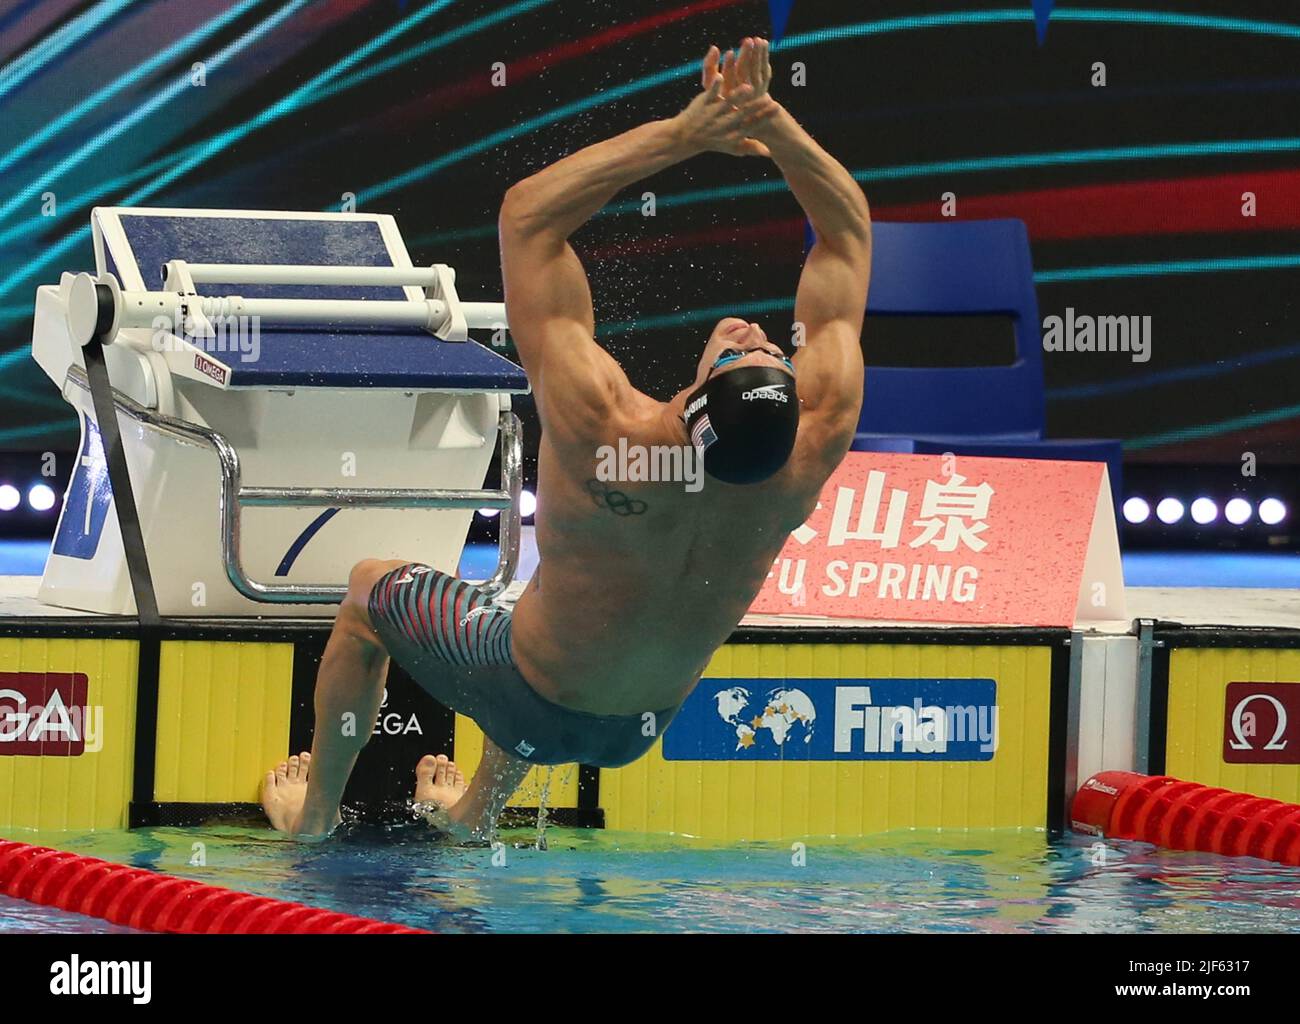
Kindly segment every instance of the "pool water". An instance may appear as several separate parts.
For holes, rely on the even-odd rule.
[[[536,849],[537,829],[504,831],[500,848],[448,848],[422,824],[397,827],[349,826],[325,840],[303,844],[262,829],[229,827],[44,834],[17,830],[4,837],[51,846],[233,888],[441,932],[1300,932],[1300,869],[1205,854],[1161,851],[1147,845],[1017,831],[893,833],[866,839],[719,846],[690,839],[551,827],[545,831],[545,849]],[[116,931],[108,923],[0,899],[0,931]]]

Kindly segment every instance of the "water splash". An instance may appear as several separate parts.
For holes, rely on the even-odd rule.
[[[547,766],[538,799],[538,809],[536,838],[534,848],[541,851],[547,849],[545,832],[548,824],[548,809],[547,805],[552,783],[555,776],[556,766]]]

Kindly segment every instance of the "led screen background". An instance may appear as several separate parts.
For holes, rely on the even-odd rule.
[[[1029,1],[794,3],[775,60],[774,93],[862,181],[877,219],[939,219],[942,193],[955,192],[959,217],[1021,216],[1030,227],[1042,314],[1151,315],[1152,359],[1139,365],[1124,354],[1047,354],[1048,435],[1123,438],[1130,461],[1235,462],[1247,450],[1270,462],[1300,462],[1300,338],[1296,329],[1300,246],[1300,12],[1290,0],[1198,0],[1058,3],[1040,46]],[[500,297],[494,221],[502,193],[513,181],[590,142],[682,108],[697,86],[693,64],[709,44],[773,30],[767,0],[439,2],[43,1],[0,3],[0,450],[69,450],[76,444],[75,419],[27,354],[34,288],[93,265],[87,221],[92,205],[131,205],[326,210],[355,195],[358,209],[396,214],[416,261],[453,263],[463,298]],[[574,240],[592,279],[600,338],[643,390],[664,399],[690,380],[701,341],[718,317],[733,312],[760,320],[775,338],[786,334],[803,245],[801,215],[771,163],[707,154],[627,191]],[[1244,192],[1257,195],[1258,216],[1242,217]],[[790,85],[792,61],[805,64],[806,85]],[[655,217],[642,216],[643,191],[655,192]],[[1107,66],[1104,89],[1089,83],[1098,60]],[[505,65],[506,85],[492,84],[495,64]]]

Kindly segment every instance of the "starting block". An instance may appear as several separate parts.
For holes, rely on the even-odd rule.
[[[529,391],[521,368],[467,336],[471,329],[505,329],[505,307],[499,302],[460,302],[452,267],[413,267],[393,217],[379,214],[124,208],[92,211],[96,274],[63,274],[60,284],[37,290],[32,355],[79,415],[82,442],[39,591],[44,604],[111,614],[138,613],[113,487],[104,435],[119,433],[159,614],[166,616],[246,616],[262,614],[327,617],[345,592],[348,569],[362,558],[412,558],[454,574],[475,508],[502,509],[498,568],[482,586],[496,594],[510,583],[518,559],[522,441],[510,397]],[[87,346],[101,346],[118,430],[101,431]],[[501,487],[482,489],[497,445],[501,450]]]

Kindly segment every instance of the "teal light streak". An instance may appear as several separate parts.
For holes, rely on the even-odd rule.
[[[18,427],[0,430],[0,445],[4,445],[14,441],[53,434],[59,430],[73,428],[76,424],[76,418],[70,407],[65,406],[71,418],[67,424],[61,424],[49,421]]]
[[[211,156],[263,126],[301,108],[313,98],[314,91],[429,18],[453,4],[456,0],[437,0],[428,6],[403,19],[331,67],[326,69],[251,119],[225,130],[214,139],[191,147],[177,159],[170,169],[120,201],[119,205],[138,205]],[[83,235],[82,231],[66,240],[70,245],[59,244],[47,251],[40,262],[29,264],[0,282],[0,294],[4,294],[17,282],[29,277],[37,269],[51,262],[55,256],[63,253]],[[223,59],[250,38],[247,34],[212,61]],[[300,8],[307,0],[296,0],[291,9],[281,12],[284,17]]]
[[[151,75],[160,68],[166,67],[191,48],[202,42],[266,0],[244,0],[219,16],[203,24],[175,43],[163,49],[80,102],[0,157],[0,172],[5,171],[34,150],[52,139],[85,115]]]
[[[1217,436],[1248,428],[1267,425],[1300,416],[1300,404],[1244,415],[1208,424],[1198,424],[1187,427],[1139,437],[1123,442],[1124,450],[1142,450],[1177,443],[1191,439],[1198,439]]]
[[[1278,270],[1300,268],[1300,254],[1281,254],[1239,257],[1222,257],[1095,266],[1091,267],[1069,268],[1037,272],[1034,276],[1036,284],[1049,284],[1134,277],[1175,275],[1214,272],[1230,272],[1254,270]]]
[[[83,146],[79,147],[50,169],[37,177],[0,207],[0,222],[7,218],[41,191],[52,189],[58,178],[81,164],[183,92],[191,87],[188,76],[178,76],[174,82],[161,90],[119,121],[105,129]],[[308,0],[295,0],[263,21],[207,61],[209,68],[215,69],[277,26],[307,4]]]
[[[131,5],[135,0],[110,0],[96,5],[56,31],[10,62],[0,72],[0,99],[12,92],[41,68],[60,56],[76,44],[90,35],[103,24]]]

